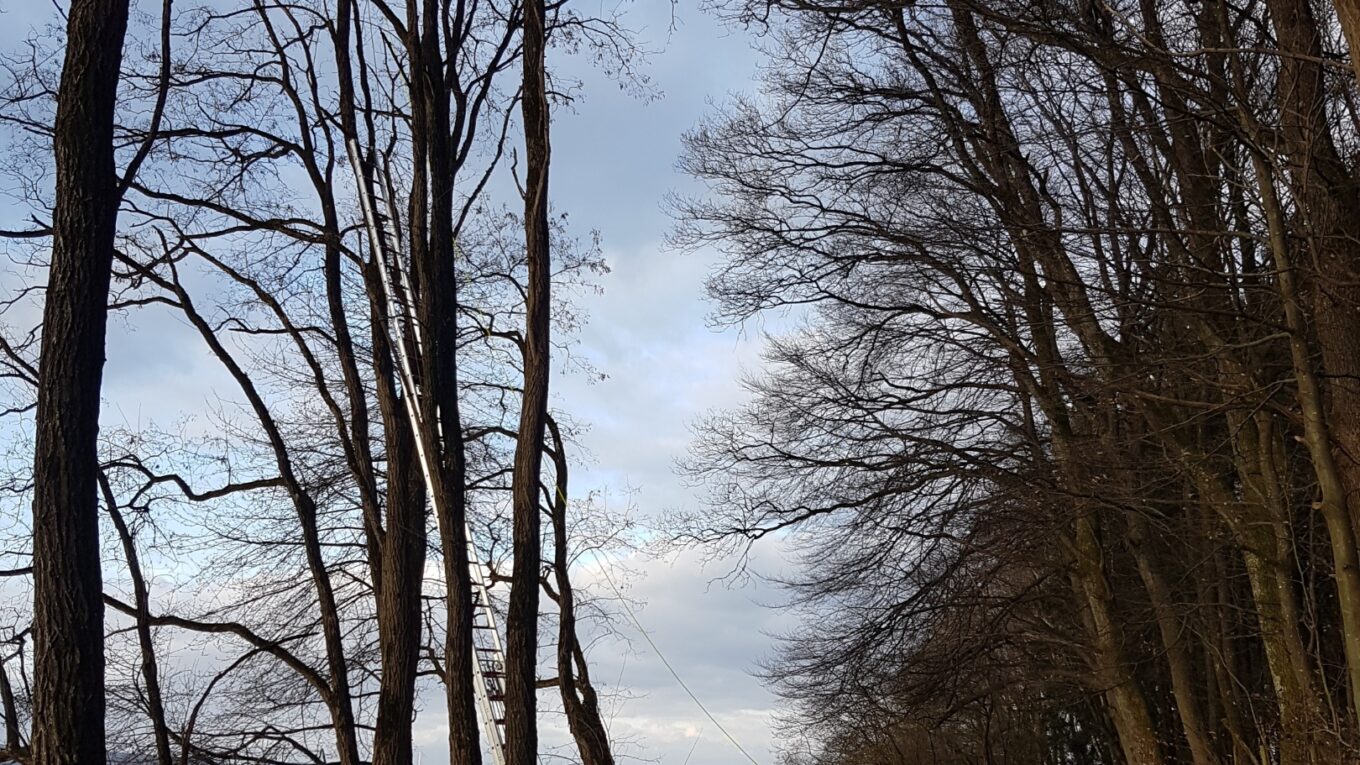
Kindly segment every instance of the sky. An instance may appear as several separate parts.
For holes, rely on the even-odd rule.
[[[664,512],[695,506],[700,491],[677,476],[674,462],[686,454],[692,421],[709,411],[738,405],[745,395],[739,379],[759,367],[759,328],[719,331],[709,328],[703,282],[719,255],[709,251],[680,253],[667,249],[663,240],[672,222],[663,206],[667,194],[703,191],[675,168],[683,133],[733,93],[753,91],[758,58],[745,31],[726,27],[687,0],[674,6],[665,0],[573,0],[580,13],[618,11],[649,54],[638,70],[649,79],[650,97],[641,97],[596,69],[588,56],[549,51],[549,67],[582,83],[573,105],[553,112],[552,204],[569,215],[574,234],[598,231],[611,272],[600,278],[601,292],[580,297],[588,317],[576,349],[605,379],[567,370],[554,379],[552,403],[586,426],[572,480],[577,495],[595,492],[619,510],[627,508],[642,527],[655,527]],[[692,552],[657,557],[640,553],[617,562],[630,573],[626,586],[640,625],[707,710],[760,765],[775,762],[771,723],[776,701],[751,674],[772,649],[771,635],[788,628],[786,612],[768,607],[779,595],[755,581],[736,588],[717,581],[729,568]],[[594,642],[589,659],[622,760],[695,765],[723,765],[746,761],[677,682],[658,654],[627,616],[620,613],[617,634]],[[111,327],[105,395],[110,407],[105,417],[136,427],[164,411],[197,407],[222,372],[202,354],[174,352],[197,343],[182,321]],[[0,0],[0,49],[7,50],[21,39],[32,18],[50,19],[51,5],[37,0]],[[418,722],[417,742],[429,763],[442,761],[444,736],[437,703]],[[596,566],[576,573],[595,592],[609,592]],[[544,733],[547,740],[561,740],[561,730]]]

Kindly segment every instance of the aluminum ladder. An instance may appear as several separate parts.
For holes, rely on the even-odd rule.
[[[405,407],[412,426],[423,473],[431,502],[439,502],[433,479],[435,467],[426,449],[428,431],[416,404],[419,391],[407,351],[407,339],[419,353],[422,345],[420,327],[414,316],[408,270],[404,267],[397,212],[393,202],[395,191],[389,174],[379,161],[365,163],[356,140],[352,138],[346,141],[350,164],[353,169],[370,245],[377,258],[387,305],[389,327],[396,336],[389,338],[397,356]],[[495,765],[505,765],[505,657],[495,612],[490,595],[489,577],[473,544],[471,530],[465,525],[473,611],[474,685],[483,733]],[[443,517],[441,507],[435,507],[437,517]],[[440,424],[437,420],[433,435],[438,435]]]

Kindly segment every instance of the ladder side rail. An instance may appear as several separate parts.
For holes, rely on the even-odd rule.
[[[397,260],[396,267],[397,281],[395,286],[399,289],[403,300],[401,304],[405,311],[407,322],[413,328],[415,346],[419,350],[423,349],[423,329],[413,312],[413,299],[414,291],[409,280],[409,264],[401,263],[399,253],[392,254]],[[395,189],[391,182],[391,176],[385,165],[385,161],[381,172],[384,182],[387,219],[392,223],[391,234],[399,247],[401,241],[400,234],[394,223],[399,219],[395,204]]]

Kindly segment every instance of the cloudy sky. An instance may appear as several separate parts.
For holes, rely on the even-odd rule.
[[[590,319],[581,333],[579,353],[606,376],[602,381],[571,373],[556,379],[553,404],[589,427],[581,438],[588,453],[572,475],[575,493],[597,492],[617,509],[630,508],[641,525],[650,527],[663,512],[694,505],[697,491],[676,477],[673,463],[687,451],[690,422],[705,412],[742,401],[741,375],[759,366],[759,331],[716,331],[708,328],[702,282],[717,257],[712,252],[675,253],[662,243],[671,222],[662,204],[667,194],[701,191],[674,168],[682,135],[718,102],[751,88],[758,60],[745,31],[728,28],[701,11],[694,0],[577,0],[581,13],[618,11],[650,54],[640,70],[649,80],[653,98],[642,98],[597,71],[588,57],[551,52],[549,66],[583,84],[573,106],[554,113],[553,204],[569,215],[576,234],[598,230],[611,272],[601,280],[602,292],[582,298]],[[618,563],[632,573],[628,595],[638,604],[636,615],[657,646],[712,715],[762,765],[774,762],[770,723],[775,701],[750,674],[771,648],[770,634],[787,627],[778,610],[764,607],[779,596],[755,583],[733,589],[714,581],[728,570],[721,562],[703,565],[696,553],[657,558],[638,554]],[[619,637],[596,642],[591,656],[595,681],[606,695],[611,732],[630,759],[670,764],[719,765],[746,761],[679,685],[637,628],[625,618],[618,620]],[[139,321],[135,326],[113,325],[106,378],[107,420],[135,428],[165,411],[199,408],[216,383],[230,387],[217,364],[200,352],[166,352],[176,348],[197,348],[198,340],[182,322]],[[38,0],[0,0],[0,47],[11,51],[36,21],[52,19],[52,5]],[[441,762],[445,746],[437,702],[420,722],[420,740],[427,762]],[[608,587],[592,569],[577,574],[604,593]]]

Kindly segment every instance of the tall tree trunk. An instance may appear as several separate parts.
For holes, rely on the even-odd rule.
[[[1203,659],[1208,671],[1209,688],[1207,703],[1218,712],[1208,714],[1209,721],[1219,720],[1228,738],[1225,755],[1227,761],[1239,765],[1247,765],[1254,762],[1254,754],[1243,719],[1242,703],[1235,674],[1237,667],[1237,653],[1227,632],[1226,600],[1232,596],[1222,549],[1213,549],[1211,576],[1197,581],[1200,608],[1204,620]],[[1201,522],[1209,527],[1201,537],[1212,544],[1212,526],[1217,516],[1200,502]]]
[[[453,238],[453,166],[451,162],[449,100],[441,38],[442,21],[448,3],[426,0],[407,4],[408,51],[411,58],[412,159],[414,169],[409,217],[411,265],[418,297],[415,320],[421,334],[419,370],[421,432],[417,433],[432,464],[433,500],[440,539],[446,588],[445,678],[451,765],[477,765],[481,760],[474,682],[473,611],[466,516],[466,457],[458,388],[457,331],[458,299],[454,265],[456,247]]]
[[[421,599],[426,547],[426,490],[413,432],[396,387],[386,317],[385,301],[376,269],[382,266],[372,261],[366,275],[372,309],[373,342],[378,399],[386,438],[388,462],[386,533],[381,548],[381,586],[376,594],[381,668],[373,744],[373,765],[409,765],[412,760],[412,728],[421,636]]]
[[[1269,241],[1278,272],[1277,283],[1284,312],[1296,382],[1296,399],[1299,405],[1304,434],[1321,495],[1317,505],[1325,521],[1331,546],[1338,604],[1342,619],[1341,635],[1348,672],[1353,714],[1360,714],[1360,569],[1358,565],[1355,532],[1346,508],[1346,492],[1341,473],[1333,456],[1332,440],[1320,386],[1313,369],[1304,316],[1298,299],[1294,267],[1285,235],[1285,222],[1268,168],[1263,160],[1256,157],[1256,169],[1269,231]]]
[[[350,402],[351,433],[357,458],[357,477],[363,491],[366,540],[375,593],[381,669],[373,741],[374,765],[406,765],[412,761],[412,729],[421,636],[421,600],[427,538],[426,491],[413,428],[397,385],[388,307],[379,270],[383,265],[374,252],[363,272],[369,304],[374,378],[388,460],[385,525],[381,514],[368,439],[366,392],[359,375],[341,296],[338,247],[326,247],[327,298]],[[356,148],[364,144],[360,141],[351,54],[351,31],[358,14],[351,0],[339,0],[336,8],[334,43],[343,138]],[[362,38],[355,34],[356,45],[362,46]]]
[[[1149,536],[1146,520],[1135,511],[1129,514],[1129,531],[1130,550],[1152,606],[1172,684],[1173,697],[1191,755],[1192,765],[1216,765],[1218,760],[1202,714],[1200,696],[1195,689],[1192,653],[1187,647],[1185,637],[1190,631],[1183,628],[1180,619],[1175,613],[1172,594],[1148,546]]]
[[[1321,64],[1322,48],[1317,22],[1308,0],[1270,0],[1266,3],[1281,52],[1278,89],[1281,129],[1298,220],[1295,226],[1307,248],[1299,264],[1311,263],[1313,279],[1299,290],[1310,292],[1313,323],[1326,387],[1322,392],[1337,465],[1344,483],[1345,503],[1352,525],[1360,518],[1360,284],[1360,269],[1354,256],[1355,243],[1360,240],[1360,185],[1343,159],[1330,131],[1326,110],[1326,85]],[[1360,640],[1360,636],[1347,635],[1348,639]]]
[[[539,570],[541,565],[540,478],[550,370],[550,283],[551,275],[548,220],[550,141],[545,61],[546,9],[544,0],[529,0],[525,3],[522,112],[527,161],[524,209],[528,275],[524,345],[524,383],[512,481],[514,563],[507,621],[507,660],[506,709],[508,765],[534,765],[537,761],[536,697],[536,669],[538,633]]]
[[[0,713],[4,716],[5,742],[4,750],[0,750],[0,755],[8,758],[17,762],[26,762],[29,753],[22,743],[18,709],[14,692],[7,672],[4,667],[4,660],[0,660]]]
[[[421,581],[425,559],[425,489],[419,465],[414,456],[414,442],[409,429],[398,423],[396,432],[397,451],[388,450],[391,456],[387,507],[388,531],[383,550],[382,570],[386,586],[380,591],[377,609],[381,663],[373,757],[373,765],[410,765],[412,754],[412,726],[421,634]]]
[[[553,568],[556,582],[559,611],[559,628],[557,652],[558,681],[568,726],[576,742],[582,765],[613,765],[614,761],[609,744],[608,734],[599,711],[598,699],[591,683],[577,633],[574,591],[569,574],[570,559],[567,522],[569,471],[564,442],[556,422],[550,416],[547,423],[553,446],[552,455],[556,477],[551,516],[553,536]]]
[[[1122,751],[1128,765],[1159,765],[1164,762],[1160,744],[1146,698],[1138,684],[1126,655],[1122,625],[1112,611],[1112,597],[1103,567],[1098,531],[1090,508],[1079,509],[1074,526],[1074,547],[1077,555],[1073,574],[1075,594],[1083,601],[1083,614],[1094,651],[1092,658],[1093,673],[1106,698]]]
[[[33,523],[35,677],[33,719],[34,759],[41,765],[98,765],[105,762],[103,612],[96,485],[98,424],[109,289],[118,201],[112,142],[115,100],[129,10],[128,0],[72,0],[68,15],[65,59],[58,93],[54,140],[56,184],[51,265],[44,314],[36,414]]]
[[[1294,567],[1292,540],[1276,485],[1278,467],[1274,454],[1273,423],[1268,415],[1259,414],[1251,418],[1235,418],[1230,421],[1237,433],[1238,471],[1245,487],[1240,501],[1218,476],[1196,475],[1196,485],[1202,500],[1220,514],[1230,526],[1242,556],[1272,686],[1275,693],[1280,722],[1279,757],[1280,765],[1304,765],[1316,761],[1327,761],[1325,754],[1334,750],[1333,734],[1321,724],[1324,701],[1317,688],[1301,629],[1302,618],[1290,574]]]

